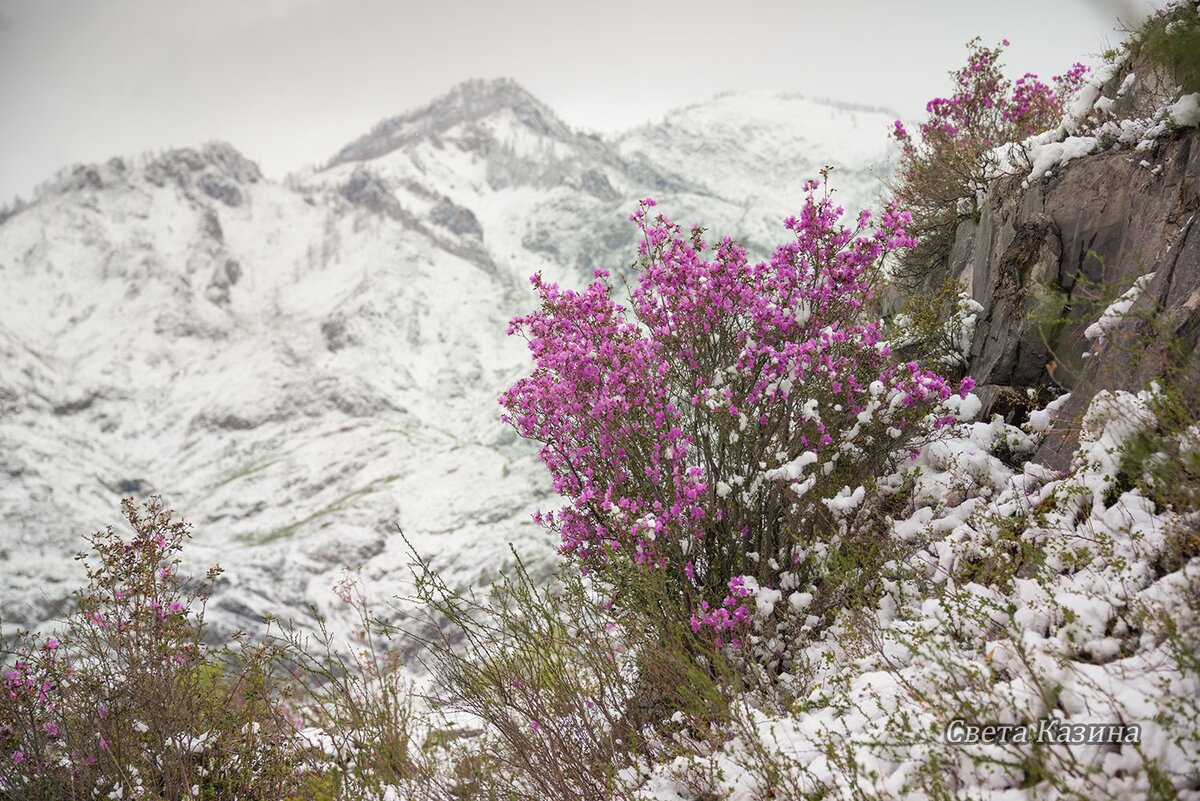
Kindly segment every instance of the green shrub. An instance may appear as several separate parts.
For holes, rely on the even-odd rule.
[[[416,601],[432,634],[422,635],[440,691],[435,699],[439,708],[480,721],[485,726],[472,757],[488,770],[473,769],[471,797],[526,799],[562,798],[601,799],[633,798],[628,776],[669,754],[672,735],[683,733],[707,742],[727,717],[727,687],[713,676],[732,675],[716,650],[698,655],[696,639],[681,625],[672,636],[662,636],[662,629],[612,606],[575,571],[563,569],[548,588],[535,581],[518,558],[515,572],[500,579],[486,598],[455,591],[418,558]],[[646,584],[647,595],[658,591]]]
[[[1184,93],[1200,92],[1200,14],[1193,3],[1179,2],[1158,10],[1145,21],[1140,28],[1132,32],[1129,42],[1129,48],[1134,57],[1148,60],[1162,69],[1179,85]]]

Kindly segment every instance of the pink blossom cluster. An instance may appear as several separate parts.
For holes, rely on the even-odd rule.
[[[91,537],[100,565],[88,565],[89,587],[79,594],[78,609],[58,635],[39,639],[26,633],[10,667],[4,672],[0,708],[0,792],[25,783],[56,775],[86,784],[86,776],[102,759],[114,734],[132,723],[109,716],[109,698],[121,683],[141,680],[167,682],[203,660],[196,611],[175,566],[187,529],[166,522],[157,506],[147,506],[147,515],[139,515],[127,501],[126,512],[134,526],[133,536],[125,539],[111,529]],[[120,666],[120,675],[110,675],[114,666]]]
[[[751,621],[752,611],[745,601],[752,593],[745,585],[745,576],[734,576],[728,583],[729,592],[719,606],[712,606],[705,600],[700,601],[698,609],[689,617],[689,626],[695,634],[708,629],[713,635],[715,644],[719,646],[726,644],[736,648],[741,644],[738,633],[744,630]]]
[[[1014,83],[1004,76],[999,62],[1003,51],[1009,44],[1006,38],[997,47],[985,48],[977,38],[970,43],[967,64],[952,73],[954,91],[951,96],[934,98],[925,106],[930,118],[920,126],[920,138],[925,144],[971,150],[988,149],[1035,134],[1058,123],[1067,99],[1081,87],[1090,69],[1077,62],[1062,75],[1053,76],[1049,85],[1041,81],[1036,74],[1026,73]],[[891,135],[909,158],[917,154],[920,144],[899,121],[895,121]]]
[[[67,756],[72,764],[87,766],[95,764],[95,753],[63,753],[70,750],[63,739],[62,698],[58,685],[65,678],[69,680],[77,673],[76,666],[61,659],[57,637],[50,637],[43,641],[34,654],[17,658],[3,674],[3,695],[0,699],[0,756],[6,759],[9,770],[39,774]]]
[[[656,202],[646,198],[631,217],[641,232],[639,275],[622,304],[614,296],[615,280],[601,269],[581,292],[563,288],[536,275],[531,280],[542,304],[536,312],[513,319],[508,332],[525,336],[535,368],[500,397],[507,421],[522,436],[543,443],[539,453],[566,505],[535,518],[561,535],[561,549],[587,572],[630,564],[666,572],[693,610],[692,627],[727,633],[744,625],[749,614],[727,581],[745,572],[748,552],[765,549],[786,559],[798,529],[784,514],[767,515],[762,509],[796,506],[795,478],[783,467],[809,451],[822,463],[858,452],[886,453],[898,446],[895,433],[933,424],[932,411],[954,391],[941,376],[895,359],[883,338],[883,324],[869,312],[873,281],[886,254],[915,244],[905,229],[910,215],[889,206],[873,228],[871,212],[862,211],[848,228],[842,210],[818,181],[810,181],[799,213],[783,223],[792,235],[766,262],[750,263],[744,249],[726,237],[710,249],[699,227],[687,232],[664,216],[648,217]],[[731,484],[759,486],[759,495],[732,493]],[[827,482],[842,475],[831,469],[813,479]]]

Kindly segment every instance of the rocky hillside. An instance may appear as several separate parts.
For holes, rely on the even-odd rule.
[[[993,183],[978,219],[960,224],[948,270],[982,307],[970,356],[970,372],[977,379],[985,410],[1003,413],[1009,421],[1024,421],[1032,390],[1071,394],[1057,409],[1057,424],[1035,460],[1060,469],[1067,467],[1078,441],[1078,421],[1097,392],[1143,386],[1174,368],[1192,369],[1193,383],[1200,379],[1194,360],[1180,360],[1200,345],[1200,233],[1193,224],[1200,209],[1200,142],[1190,110],[1195,99],[1154,103],[1166,81],[1150,64],[1130,62],[1101,69],[1067,124],[1080,127],[1074,135],[1063,129],[1032,145],[1031,165]],[[1118,310],[1126,319],[1118,327],[1116,313],[1103,314],[1109,301],[1124,296]],[[1148,319],[1152,310],[1162,310],[1155,322]],[[1072,160],[1071,152],[1088,154]]]

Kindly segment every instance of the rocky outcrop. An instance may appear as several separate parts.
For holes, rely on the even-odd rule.
[[[449,230],[456,235],[482,240],[483,236],[483,229],[474,213],[468,208],[457,205],[449,197],[442,197],[430,212],[430,218],[432,222]]]
[[[389,190],[386,184],[364,168],[357,168],[341,191],[342,196],[352,204],[364,207],[372,211],[398,219],[404,219],[409,216],[404,214],[401,204]]]
[[[620,199],[620,195],[611,184],[602,171],[591,169],[583,172],[580,177],[580,186],[584,191],[600,200],[613,201]]]
[[[243,156],[231,146],[222,142],[211,142],[199,149],[185,148],[172,150],[150,161],[144,169],[146,180],[159,187],[172,182],[186,191],[194,184],[200,188],[204,194],[231,207],[239,206],[245,197],[240,186],[256,183],[261,180],[262,176],[257,164]]]
[[[1064,468],[1069,464],[1076,442],[1077,426],[1068,424],[1081,418],[1093,396],[1101,390],[1138,389],[1169,376],[1192,397],[1200,386],[1200,360],[1196,356],[1200,342],[1200,227],[1193,212],[1173,242],[1149,268],[1154,276],[1122,320],[1121,326],[1093,346],[1094,351],[1077,377],[1069,400],[1058,411],[1059,424],[1052,429],[1035,457],[1040,463]],[[1192,183],[1192,201],[1198,198]]]
[[[1139,277],[1152,272],[1156,275],[1131,313],[1125,335],[1153,339],[1148,322],[1133,322],[1157,307],[1179,345],[1194,347],[1199,318],[1200,236],[1190,221],[1200,208],[1200,135],[1195,132],[1157,142],[1152,150],[1109,150],[1069,163],[1049,178],[1027,185],[1019,175],[995,183],[977,221],[960,225],[950,267],[985,310],[979,321],[970,359],[970,371],[980,385],[986,413],[997,411],[1011,417],[1018,398],[1026,397],[1030,389],[1054,387],[1073,392],[1071,401],[1059,410],[1064,422],[1079,415],[1097,390],[1107,387],[1134,388],[1167,370],[1161,353],[1145,359],[1130,348],[1109,347],[1092,355],[1084,331],[1103,311],[1103,300],[1128,289]],[[1050,437],[1039,458],[1062,465],[1075,445],[1073,433]]]

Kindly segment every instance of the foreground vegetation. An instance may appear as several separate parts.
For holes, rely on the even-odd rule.
[[[944,233],[1012,160],[1021,139],[1029,168],[1039,132],[1065,118],[1070,94],[1088,86],[1078,65],[1053,84],[1002,79],[998,49],[973,44],[952,98],[934,101],[918,139],[896,124],[904,150],[894,204],[847,219],[824,182],[813,181],[769,263],[755,264],[728,238],[710,247],[701,229],[683,230],[643,201],[631,218],[643,235],[636,280],[623,298],[606,272],[578,293],[534,278],[541,307],[511,325],[528,340],[534,369],[500,398],[510,426],[535,441],[565,505],[538,518],[562,536],[562,565],[548,580],[534,579],[521,563],[485,594],[449,585],[414,552],[412,596],[382,610],[349,581],[337,593],[360,623],[352,639],[267,618],[261,631],[219,639],[204,617],[220,569],[192,577],[180,568],[189,528],[158,498],[122,506],[129,530],[92,534],[75,611],[55,628],[24,635],[7,651],[0,703],[0,795],[18,799],[496,799],[1103,798],[1200,798],[1200,432],[1194,354],[1181,348],[1150,385],[1098,393],[1080,420],[1071,470],[1057,474],[1029,460],[1056,420],[1052,409],[1035,409],[1023,427],[975,419],[981,406],[965,370],[972,306],[950,285],[936,297],[939,315],[917,305],[888,331],[875,313],[874,291],[906,274],[945,266]],[[951,742],[945,735],[953,720],[1037,728],[1087,723],[1138,723],[1137,742]],[[1166,336],[1158,307],[1132,320],[1133,288],[1098,313],[1094,347],[1139,349],[1138,338]],[[1191,34],[1194,8],[1150,21],[1128,52],[1156,53],[1187,79],[1188,59],[1172,43]],[[420,666],[402,665],[399,653],[420,653]]]

